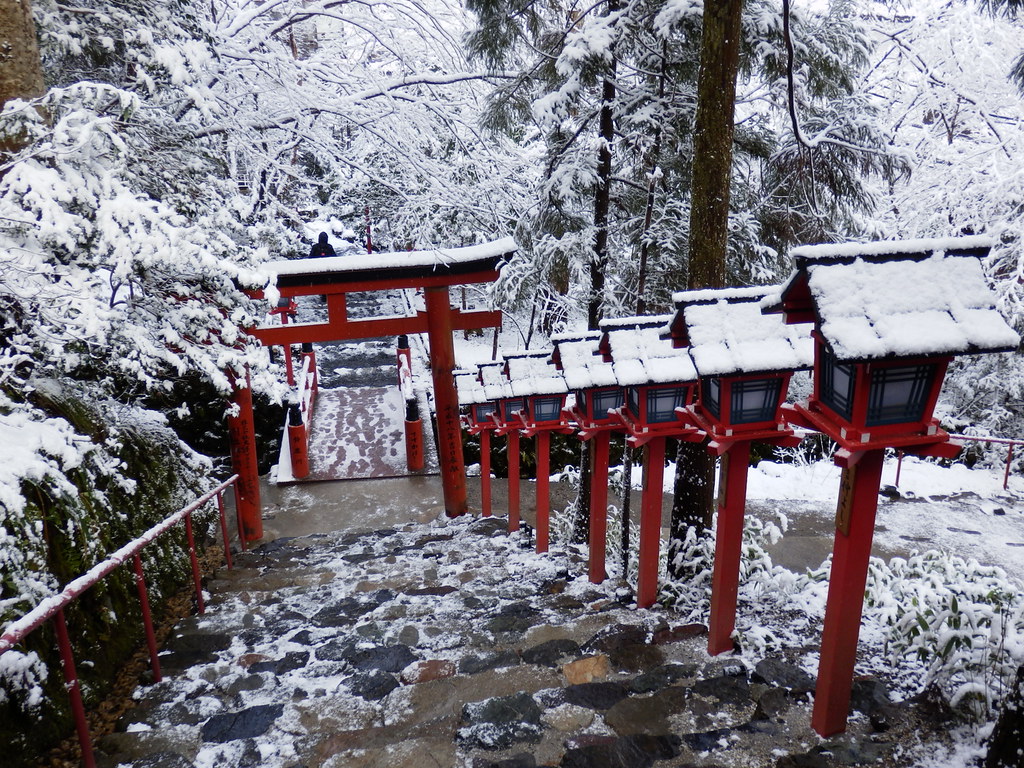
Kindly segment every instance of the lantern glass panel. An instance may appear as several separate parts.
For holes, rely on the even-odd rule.
[[[646,422],[651,423],[658,423],[674,421],[676,419],[675,408],[685,406],[688,386],[680,386],[649,389],[647,393],[647,415]]]
[[[474,418],[477,423],[482,423],[488,421],[491,414],[495,412],[496,408],[493,403],[473,405]]]
[[[525,398],[514,398],[512,399],[504,400],[501,404],[503,418],[507,421],[507,420],[511,419],[514,413],[526,410]]]
[[[782,378],[770,378],[741,381],[734,381],[731,386],[730,409],[729,423],[738,424],[768,421],[774,420],[780,397]]]
[[[594,419],[605,419],[609,418],[608,411],[622,407],[624,398],[622,389],[616,388],[612,389],[599,390],[593,393],[593,411],[592,415]]]
[[[640,391],[638,387],[629,387],[626,391],[627,408],[632,416],[638,419],[642,417],[640,410]]]
[[[872,371],[867,418],[866,426],[876,426],[918,421],[922,419],[936,371],[935,364],[878,368]]]
[[[588,409],[589,396],[586,390],[579,390],[575,392],[576,408],[585,415],[590,415],[590,411]]]
[[[701,394],[702,398],[701,402],[704,408],[713,415],[716,419],[720,419],[720,398],[721,386],[720,379],[716,378],[703,378],[701,385]]]
[[[561,412],[562,402],[562,398],[558,396],[552,397],[538,397],[532,398],[533,421],[537,422],[547,422],[559,420]]]
[[[829,350],[823,349],[821,361],[821,377],[820,398],[822,402],[843,418],[850,420],[852,416],[853,399],[855,376],[855,366],[851,364],[840,364]]]

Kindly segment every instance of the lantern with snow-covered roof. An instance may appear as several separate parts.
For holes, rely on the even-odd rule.
[[[630,442],[635,446],[643,445],[657,437],[679,437],[696,431],[682,426],[676,416],[676,409],[693,403],[697,388],[697,374],[686,349],[675,346],[664,336],[673,315],[648,316],[602,320],[600,324],[602,335],[598,349],[605,362],[611,362],[617,383],[625,392],[624,406],[619,409],[619,419],[630,435]]]
[[[657,594],[666,438],[671,437],[689,441],[701,441],[705,435],[697,429],[684,424],[677,418],[676,410],[692,403],[697,385],[696,371],[686,349],[674,346],[667,333],[671,314],[603,320],[599,323],[602,334],[598,349],[606,361],[611,362],[618,384],[625,389],[625,405],[616,412],[631,445],[644,447],[644,484],[642,496],[638,560],[637,605],[644,608],[654,604]]]
[[[973,236],[957,238],[812,246],[795,249],[796,270],[777,296],[767,299],[765,312],[781,312],[789,323],[813,323],[815,344],[814,389],[807,405],[797,405],[798,420],[831,436],[843,449],[841,456],[881,447],[907,448],[943,442],[948,438],[932,416],[948,364],[955,355],[1014,350],[1020,339],[997,312],[979,261],[994,243],[989,237]]]
[[[787,410],[787,420],[825,433],[841,446],[834,459],[844,469],[836,517],[836,531],[812,725],[821,736],[832,736],[846,728],[861,613],[885,448],[892,447],[924,455],[953,456],[959,451],[932,416],[947,365],[955,355],[1014,350],[1021,341],[997,311],[980,262],[996,242],[986,236],[813,246],[795,249],[796,270],[777,296],[765,300],[765,312],[781,312],[789,323],[814,323],[814,390],[808,402]]]
[[[523,436],[536,438],[536,483],[535,490],[536,552],[547,552],[549,544],[550,514],[550,441],[552,432],[568,433],[572,430],[563,414],[568,390],[563,375],[551,362],[551,350],[514,353],[505,355],[504,371],[513,400],[523,400],[524,406],[517,411],[508,424],[510,429],[516,421]]]
[[[760,302],[774,289],[761,287],[687,291],[673,295],[677,311],[668,330],[674,345],[687,347],[701,381],[698,401],[679,414],[681,420],[697,426],[710,437],[709,451],[721,457],[718,508],[708,647],[711,655],[732,651],[738,590],[746,496],[746,483],[752,443],[756,441],[792,446],[800,443],[780,415],[793,371],[810,369],[814,357],[809,326],[787,325],[782,317],[762,314]]]
[[[781,317],[762,314],[760,302],[774,289],[757,287],[686,291],[672,295],[677,311],[669,327],[674,346],[687,347],[700,382],[699,397],[680,417],[703,430],[710,438],[712,451],[721,456],[738,440],[776,441],[793,433],[783,420],[781,411],[793,372],[812,368],[813,346],[809,326],[788,326]]]
[[[563,374],[551,363],[551,350],[509,353],[505,357],[504,370],[512,396],[511,402],[523,402],[516,417],[521,423],[524,433],[532,434],[541,431],[569,427],[563,413],[568,391]],[[505,416],[505,421],[509,420],[510,416]]]
[[[607,431],[620,427],[621,423],[613,412],[624,405],[624,391],[618,384],[612,364],[599,353],[600,331],[583,331],[585,332],[557,334],[551,337],[554,344],[553,363],[562,373],[568,389],[574,393],[574,403],[569,414],[576,424],[582,439],[588,439],[600,431]]]
[[[567,387],[574,392],[574,404],[566,414],[575,422],[579,438],[585,441],[592,440],[589,523],[589,578],[592,583],[600,583],[608,577],[605,568],[606,553],[608,476],[611,432],[622,428],[616,412],[624,403],[623,389],[618,386],[612,363],[599,354],[600,330],[552,335],[554,346],[552,361],[563,374]]]

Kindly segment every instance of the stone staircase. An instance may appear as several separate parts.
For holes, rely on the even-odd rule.
[[[614,584],[590,585],[581,556],[573,552],[534,555],[527,539],[506,534],[504,519],[466,519],[367,531],[275,540],[237,558],[235,571],[218,571],[205,585],[211,596],[206,615],[181,621],[161,657],[166,680],[137,689],[136,705],[98,745],[100,767],[165,768],[321,767],[346,768],[501,767],[786,766],[885,765],[900,743],[891,708],[877,687],[863,688],[858,706],[882,715],[887,735],[863,718],[853,721],[849,738],[824,744],[808,729],[812,677],[779,660],[765,660],[751,670],[737,659],[714,660],[706,656],[704,626],[676,624],[668,611],[635,611],[628,591]]]

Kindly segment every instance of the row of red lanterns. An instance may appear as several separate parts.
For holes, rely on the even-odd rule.
[[[645,448],[645,479],[641,512],[637,604],[648,608],[657,598],[665,440],[708,441],[708,450],[722,458],[708,650],[712,655],[732,650],[750,447],[755,442],[795,445],[794,427],[819,431],[839,444],[834,460],[844,469],[836,520],[836,534],[812,726],[825,737],[845,730],[884,449],[895,448],[921,455],[953,457],[959,451],[932,417],[946,369],[955,354],[1014,350],[1021,340],[996,311],[979,262],[994,243],[985,237],[956,238],[797,248],[795,271],[784,286],[679,292],[674,295],[675,314],[601,321],[600,331],[555,336],[553,352],[521,353],[457,376],[467,427],[481,436],[485,514],[489,512],[489,439],[492,432],[509,436],[509,529],[518,528],[518,435],[537,436],[537,550],[546,551],[548,543],[548,443],[551,432],[577,431],[581,439],[592,441],[590,579],[603,581],[610,433],[624,432],[630,445]],[[805,403],[785,405],[792,373],[812,369],[813,388]],[[572,409],[563,408],[570,389],[576,394]]]

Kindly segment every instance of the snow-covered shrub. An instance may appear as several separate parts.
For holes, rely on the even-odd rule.
[[[924,673],[917,683],[923,687],[935,684],[949,696],[951,704],[979,718],[988,718],[1013,681],[1017,668],[1024,660],[1024,599],[1019,584],[1012,582],[1003,569],[942,552],[929,551],[906,558],[894,558],[887,564],[873,559],[866,592],[865,618],[883,628],[885,652],[892,665],[915,661]]]
[[[706,620],[709,612],[715,549],[715,534],[699,535],[690,528],[685,539],[676,551],[675,567],[686,574],[685,578],[667,582],[662,588],[660,602],[679,612],[689,621]],[[778,590],[780,585],[788,582],[783,569],[774,565],[766,547],[777,543],[789,525],[784,515],[779,515],[777,522],[765,522],[756,517],[747,515],[744,524],[740,570],[743,598],[756,602],[764,592]]]
[[[1019,666],[1024,662],[1024,591],[1001,569],[937,550],[886,561],[870,558],[861,628],[858,670],[884,676],[901,696],[911,696],[932,685],[943,692],[964,715],[979,720],[990,718],[1009,689]],[[808,670],[817,664],[817,640],[825,612],[832,558],[799,574],[774,564],[766,549],[784,534],[788,524],[781,514],[776,525],[748,515],[745,521],[735,633],[744,656],[755,662],[770,653],[802,653]],[[708,621],[715,537],[696,538],[691,534],[679,550],[679,562],[689,577],[663,585],[660,602],[679,612],[685,621]]]

